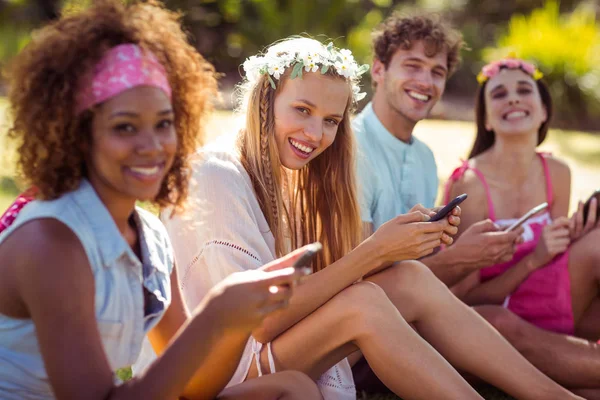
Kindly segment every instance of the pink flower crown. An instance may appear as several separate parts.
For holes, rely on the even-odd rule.
[[[481,71],[477,76],[477,80],[480,85],[482,85],[490,79],[497,75],[501,69],[520,69],[532,77],[536,81],[543,77],[543,73],[532,64],[513,57],[509,57],[501,60],[491,62],[483,67]]]

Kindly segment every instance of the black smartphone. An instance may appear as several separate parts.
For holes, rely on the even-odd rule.
[[[322,244],[319,242],[314,242],[306,247],[305,252],[297,259],[293,265],[294,269],[311,268],[312,270],[311,266],[312,262],[316,256],[322,249]]]
[[[457,206],[467,199],[467,194],[466,193],[460,195],[455,198],[445,206],[432,217],[431,216],[430,222],[432,222],[440,220],[444,218]]]
[[[598,217],[600,213],[600,188],[599,188],[590,196],[584,205],[583,214],[583,220],[584,224],[586,223],[588,216],[591,201],[595,196],[597,200],[597,211],[596,215],[598,219]]]

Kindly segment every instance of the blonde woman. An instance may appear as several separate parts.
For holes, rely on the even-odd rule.
[[[400,216],[382,226],[361,244],[361,227],[354,176],[354,147],[349,120],[350,108],[359,97],[358,78],[367,69],[357,65],[350,52],[306,38],[291,38],[272,45],[264,55],[252,57],[244,63],[246,78],[240,94],[245,101],[246,121],[234,149],[205,149],[194,163],[192,194],[199,206],[193,219],[175,218],[166,221],[178,260],[184,298],[189,306],[197,304],[207,290],[229,274],[257,267],[304,244],[319,240],[325,247],[313,265],[315,271],[296,292],[287,310],[272,315],[253,333],[230,385],[276,371],[292,369],[303,371],[317,381],[325,399],[354,399],[356,395],[349,365],[363,354],[375,372],[392,391],[406,399],[477,399],[481,398],[439,353],[459,368],[480,376],[520,399],[563,399],[576,398],[541,374],[523,359],[490,326],[457,299],[420,262],[408,261],[389,267],[395,261],[417,259],[431,253],[443,241],[448,242],[457,229],[447,221],[426,222],[430,217],[418,211]],[[424,340],[408,323],[413,323]]]

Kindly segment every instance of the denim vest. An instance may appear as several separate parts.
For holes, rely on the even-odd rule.
[[[122,236],[110,214],[87,180],[83,180],[79,188],[51,201],[33,201],[21,211],[12,225],[0,235],[0,245],[15,230],[28,221],[41,218],[53,218],[59,220],[73,231],[83,245],[94,276],[96,320],[104,348],[112,370],[132,365],[138,359],[145,334],[158,323],[171,301],[170,276],[173,266],[173,252],[164,226],[155,216],[139,208],[133,213],[138,231],[142,258],[141,262]],[[29,319],[16,319],[0,314],[0,399],[50,399],[54,397],[39,348],[34,323]],[[143,285],[150,294],[144,302]],[[66,293],[64,299],[49,299],[49,301],[69,301]],[[85,364],[85,354],[80,361]]]

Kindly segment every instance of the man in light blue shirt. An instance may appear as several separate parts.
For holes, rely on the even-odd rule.
[[[381,24],[380,29],[373,34],[374,58],[371,73],[375,88],[372,100],[353,121],[353,128],[358,144],[358,182],[361,195],[361,216],[365,226],[365,233],[369,234],[391,219],[406,213],[419,204],[426,208],[433,208],[439,183],[434,155],[427,145],[413,136],[413,129],[419,121],[428,117],[432,109],[442,96],[448,78],[458,66],[460,49],[463,45],[462,35],[434,16],[428,15],[405,17],[395,14]],[[516,233],[503,233],[490,221],[483,221],[468,227],[454,245],[422,260],[446,285],[452,286],[480,268],[510,260],[514,252],[514,243],[517,237]]]
[[[353,120],[353,127],[360,151],[358,163],[358,178],[362,187],[361,216],[363,221],[369,223],[376,229],[384,223],[398,215],[408,213],[418,202],[427,208],[433,208],[438,188],[438,181],[437,168],[433,154],[427,145],[415,137],[411,137],[408,143],[398,139],[389,131],[385,127],[374,112],[372,103],[369,103],[359,115]]]

